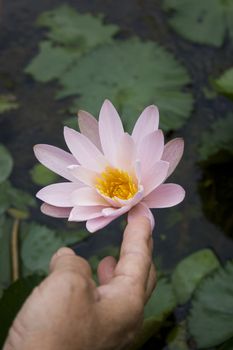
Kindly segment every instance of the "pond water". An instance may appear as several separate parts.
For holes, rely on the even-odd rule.
[[[185,88],[194,95],[194,103],[192,113],[184,126],[176,130],[170,130],[166,135],[167,140],[176,137],[183,137],[185,142],[185,153],[170,182],[182,184],[186,191],[186,197],[182,204],[174,208],[155,210],[154,253],[159,269],[169,272],[184,257],[201,248],[211,248],[222,262],[233,257],[233,241],[229,232],[232,231],[232,219],[229,218],[228,228],[224,227],[225,214],[215,221],[216,212],[211,211],[213,201],[226,209],[226,213],[230,216],[230,195],[226,202],[221,194],[230,191],[230,170],[233,158],[227,159],[227,168],[222,162],[217,162],[210,166],[207,161],[201,164],[198,150],[203,132],[209,129],[214,122],[232,111],[232,101],[226,97],[217,94],[210,99],[204,89],[211,89],[210,81],[232,65],[233,47],[228,39],[220,48],[192,43],[179,35],[168,25],[166,13],[161,8],[162,2],[157,0],[131,0],[125,1],[103,0],[70,0],[66,2],[81,13],[104,14],[105,23],[117,24],[121,29],[116,39],[123,40],[135,35],[144,40],[156,41],[174,55],[187,70],[192,82]],[[10,180],[16,187],[33,194],[41,187],[32,183],[30,171],[36,162],[32,149],[34,144],[41,143],[52,144],[66,149],[63,138],[63,122],[68,116],[67,110],[72,101],[70,97],[60,100],[54,100],[58,85],[56,81],[46,83],[39,83],[23,71],[38,52],[38,45],[46,30],[35,26],[35,21],[42,12],[53,9],[63,3],[61,0],[40,1],[20,0],[0,1],[0,94],[13,94],[19,103],[19,108],[0,115],[0,142],[8,148],[14,159],[14,167]],[[83,241],[73,245],[77,253],[88,258],[104,247],[113,244],[120,245],[123,225],[122,218],[101,231],[91,235]],[[40,211],[39,206],[30,210],[30,219],[53,228],[65,229],[67,225],[65,221],[46,217]],[[212,188],[218,186],[220,195],[216,198]],[[71,224],[70,228],[84,228],[83,224]],[[213,186],[208,188],[208,181],[212,181]]]

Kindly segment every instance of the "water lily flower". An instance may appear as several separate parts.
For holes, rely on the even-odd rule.
[[[174,206],[184,200],[185,192],[181,186],[171,183],[164,183],[167,178],[175,169],[183,154],[183,140],[179,138],[173,139],[164,146],[164,136],[162,131],[158,129],[159,119],[159,113],[157,107],[152,105],[144,109],[137,121],[131,135],[125,132],[120,118],[116,110],[110,101],[106,100],[102,106],[98,122],[89,112],[79,111],[79,132],[67,127],[64,128],[64,137],[71,154],[53,146],[41,144],[35,146],[34,151],[37,158],[43,165],[69,181],[46,186],[37,193],[37,197],[44,202],[41,207],[41,211],[47,215],[59,218],[66,218],[70,221],[86,221],[86,227],[90,232],[94,232],[104,227],[123,214],[128,212],[128,220],[131,220],[134,216],[141,215],[148,217],[153,228],[155,222],[150,208],[162,208]]]

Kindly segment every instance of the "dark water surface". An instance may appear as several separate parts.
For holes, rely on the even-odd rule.
[[[202,88],[208,84],[208,77],[217,75],[232,64],[233,49],[227,42],[219,49],[189,43],[176,35],[168,26],[166,17],[160,8],[160,2],[155,0],[140,1],[132,0],[123,1],[107,0],[71,0],[66,2],[73,6],[80,12],[103,13],[107,23],[116,23],[121,29],[119,37],[123,38],[136,35],[144,39],[155,40],[174,53],[176,57],[187,69],[192,79],[193,83],[190,88],[195,98],[194,110],[185,127],[178,131],[167,135],[167,139],[177,136],[183,137],[185,141],[185,153],[183,159],[170,182],[176,182],[182,185],[187,191],[186,200],[175,209],[163,209],[155,212],[155,219],[156,223],[154,232],[155,244],[155,256],[164,269],[170,269],[183,257],[194,251],[204,247],[210,247],[215,251],[222,261],[233,256],[233,242],[214,224],[207,219],[202,211],[202,204],[198,189],[198,184],[202,177],[202,171],[197,162],[198,158],[197,149],[202,131],[210,125],[215,119],[225,115],[231,108],[231,102],[220,96],[211,101],[205,98]],[[18,187],[33,193],[37,192],[37,187],[32,184],[29,171],[36,162],[32,150],[33,145],[37,143],[44,143],[53,144],[65,148],[62,131],[62,123],[65,117],[59,111],[70,105],[70,100],[60,101],[55,101],[54,96],[56,89],[56,83],[40,84],[24,74],[23,70],[38,51],[38,42],[42,39],[43,31],[35,26],[35,21],[40,13],[58,6],[64,1],[58,0],[35,1],[27,0],[0,0],[0,93],[9,93],[15,94],[20,103],[20,108],[0,117],[0,141],[8,147],[15,161],[12,182]],[[77,249],[79,253],[87,257],[104,245],[110,242],[120,242],[119,225],[115,223],[99,233],[95,234],[79,245]],[[47,218],[37,210],[33,211],[32,218],[54,227],[66,226],[63,221]]]

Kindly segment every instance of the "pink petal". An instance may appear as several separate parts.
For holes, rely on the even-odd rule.
[[[78,189],[72,193],[72,197],[71,199],[74,207],[75,206],[94,206],[98,205],[105,206],[109,206],[109,202],[108,204],[105,199],[100,195],[99,194],[96,190],[89,187],[85,187]]]
[[[103,206],[92,206],[94,207],[88,206],[77,206],[73,208],[70,214],[68,221],[84,221],[98,217],[103,216],[102,212]]]
[[[89,186],[94,186],[97,176],[98,178],[98,173],[95,172],[82,166],[76,165],[72,165],[68,167],[68,168],[73,176],[81,182]]]
[[[67,208],[63,207],[58,207],[50,205],[46,203],[43,203],[40,208],[42,213],[46,215],[51,216],[57,218],[65,218],[69,217],[70,213],[72,208],[70,207]]]
[[[102,154],[99,150],[87,137],[72,129],[65,126],[64,131],[64,135],[67,145],[72,153],[79,162],[83,166],[95,171],[103,171],[108,164],[106,160]]]
[[[142,180],[142,184],[144,188],[144,196],[146,196],[148,194],[157,187],[166,179],[167,173],[169,167],[169,163],[164,161],[159,161],[154,164]]]
[[[82,134],[86,136],[93,144],[95,144],[98,149],[101,150],[101,144],[99,134],[99,130],[98,123],[95,117],[94,117],[89,113],[85,111],[80,110],[78,113],[78,120],[79,128]]]
[[[118,143],[118,147],[116,155],[116,161],[114,165],[119,168],[130,172],[132,171],[133,164],[135,163],[136,155],[136,147],[134,141],[131,136],[127,133],[124,133]]]
[[[119,116],[116,110],[110,101],[106,100],[103,104],[100,112],[99,121],[99,132],[102,148],[105,155],[108,160],[114,162],[118,148],[119,142],[124,133],[123,125]]]
[[[143,202],[150,208],[161,208],[170,207],[176,205],[181,202],[184,198],[185,197],[185,193],[184,189],[180,186],[176,184],[170,184],[162,184],[153,191],[147,196],[143,199]]]
[[[109,224],[111,222],[121,215],[121,212],[117,212],[119,213],[115,216],[109,216],[107,217],[103,216],[98,218],[92,219],[87,221],[86,226],[87,230],[92,233],[97,231],[98,230],[103,228]]]
[[[47,203],[54,206],[61,207],[72,207],[73,205],[71,198],[71,194],[80,187],[78,184],[74,183],[70,183],[66,182],[68,183],[59,183],[50,185],[43,188],[36,194],[37,198],[38,198]]]
[[[152,105],[145,108],[139,117],[134,127],[132,134],[132,136],[136,144],[139,144],[143,139],[146,135],[158,129],[159,119],[159,112],[157,107],[153,105]]]
[[[72,164],[78,164],[77,160],[75,159],[73,155],[58,148],[50,145],[43,144],[39,144],[34,146],[34,152],[36,157],[39,161],[41,163],[49,169],[53,171],[63,177],[71,181],[77,181],[67,169],[68,166]]]
[[[132,221],[136,218],[140,217],[144,217],[144,216],[148,218],[150,222],[151,226],[152,231],[153,230],[155,222],[154,221],[154,217],[149,208],[143,203],[139,203],[129,211],[128,218],[128,222]]]
[[[163,133],[161,130],[157,130],[153,132],[148,134],[144,137],[142,142],[140,144],[138,150],[138,158],[139,158],[141,162],[142,176],[146,176],[145,175],[155,163],[161,159],[163,153],[164,147],[164,138]]]
[[[117,208],[104,208],[102,211],[102,215],[106,217],[117,217],[127,212],[128,210],[129,212],[130,206],[123,206],[125,207]]]
[[[165,145],[164,150],[162,157],[162,160],[167,161],[170,163],[168,172],[167,177],[171,175],[171,174],[175,169],[179,162],[183,154],[184,148],[184,143],[183,139],[179,138],[177,138],[170,141]]]

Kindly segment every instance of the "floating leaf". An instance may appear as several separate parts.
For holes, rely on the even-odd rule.
[[[214,84],[217,90],[221,93],[233,99],[233,67],[224,72],[219,78],[214,81]]]
[[[58,176],[53,172],[41,164],[36,164],[32,169],[30,173],[31,173],[31,177],[33,182],[38,185],[48,185],[57,181],[58,180]]]
[[[203,249],[192,254],[187,257],[178,263],[172,275],[172,282],[173,286],[178,302],[182,304],[188,301],[196,287],[205,276],[220,266],[219,262],[213,252],[209,249]]]
[[[202,1],[190,0],[164,0],[164,9],[172,12],[169,22],[174,29],[182,36],[187,39],[202,44],[209,44],[215,46],[221,46],[228,33],[233,40],[233,2],[226,0],[206,0]]]
[[[130,350],[140,349],[141,347],[161,326],[166,317],[171,313],[176,306],[176,301],[171,284],[166,278],[162,278],[158,280],[156,288],[146,306],[144,310],[144,321],[143,326],[136,339],[134,344]]]
[[[7,179],[10,175],[13,167],[13,160],[10,153],[4,145],[0,144],[0,183],[1,183]]]
[[[185,86],[191,82],[184,67],[177,62],[172,55],[153,42],[142,42],[136,39],[129,40],[109,45],[103,45],[90,53],[82,57],[68,72],[61,76],[60,81],[63,88],[57,96],[62,97],[73,95],[81,95],[74,104],[73,109],[76,112],[79,108],[91,111],[96,116],[101,104],[105,98],[109,98],[116,106],[119,110],[127,129],[131,130],[139,114],[146,105],[151,104],[156,104],[160,108],[162,128],[166,130],[179,128],[183,125],[189,116],[192,108],[192,96],[188,93],[184,91]]]
[[[203,133],[201,139],[199,150],[199,157],[201,161],[205,161],[211,156],[217,154],[221,150],[225,150],[233,154],[233,115],[229,113],[229,115],[221,119],[216,121],[211,125],[210,130]]]
[[[118,28],[116,25],[103,25],[103,17],[100,15],[95,17],[89,14],[80,14],[73,8],[65,4],[55,9],[41,14],[37,21],[37,25],[49,28],[48,38],[55,42],[66,46],[68,45],[75,46],[83,53],[101,44],[111,41],[113,35],[117,34]]]
[[[38,285],[42,281],[43,277],[38,275],[34,275],[29,277],[19,280],[12,284],[4,293],[0,301],[0,330],[1,328],[0,337],[0,348],[2,348],[8,333],[10,327],[16,315],[21,307],[23,303],[32,291],[34,287]]]
[[[207,348],[216,346],[233,337],[233,262],[231,261],[223,268],[219,268],[215,273],[204,280],[196,292],[193,299],[191,312],[188,320],[190,333],[195,339],[198,348]]]
[[[8,94],[4,95],[0,95],[0,114],[7,112],[13,109],[17,109],[18,107],[19,106],[17,101],[16,100],[15,96]]]
[[[0,288],[7,288],[11,281],[11,260],[10,256],[11,256],[10,252],[11,232],[13,224],[12,220],[7,219],[3,216],[0,216]]]
[[[21,255],[23,263],[27,270],[32,272],[39,271],[46,273],[48,272],[49,263],[52,256],[58,248],[62,247],[63,243],[61,239],[56,235],[54,231],[44,226],[36,224],[30,224],[28,232],[24,236],[22,240],[22,244]]]

